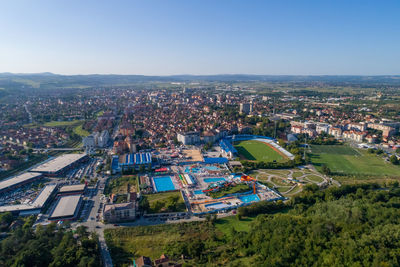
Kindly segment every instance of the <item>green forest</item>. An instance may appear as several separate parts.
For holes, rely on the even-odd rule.
[[[25,266],[49,266],[53,267],[62,266],[71,266],[69,267],[81,266],[96,267],[101,265],[99,252],[98,239],[96,234],[87,232],[85,226],[80,226],[73,232],[62,227],[58,227],[53,223],[47,226],[39,226],[33,231],[32,226],[35,217],[32,216],[26,219],[24,224],[12,231],[10,235],[1,241],[0,246],[0,266],[10,266],[14,267]]]
[[[106,237],[116,266],[126,266],[133,257],[145,256],[158,257],[164,253],[186,266],[400,266],[400,190],[397,184],[383,189],[373,183],[368,185],[348,185],[337,188],[330,188],[322,191],[315,185],[307,186],[303,192],[286,203],[280,202],[259,202],[250,206],[240,208],[236,217],[232,217],[228,220],[220,219],[210,216],[206,221],[180,224],[145,227],[123,228],[105,231]]]

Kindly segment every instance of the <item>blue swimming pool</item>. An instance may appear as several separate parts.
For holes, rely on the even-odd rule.
[[[204,182],[209,183],[217,182],[226,181],[226,179],[221,177],[219,178],[206,178],[205,177]]]
[[[200,194],[204,194],[203,191],[204,190],[196,190],[195,189],[194,194],[199,195]]]
[[[163,177],[155,177],[153,178],[157,193],[158,192],[174,190],[176,189],[174,185],[170,176],[167,176]]]
[[[247,203],[260,201],[260,198],[256,195],[258,194],[251,194],[253,195],[248,195],[240,196],[239,198],[242,202]]]
[[[217,171],[221,169],[215,166],[206,166],[205,169],[213,171]]]
[[[191,169],[190,167],[186,167],[184,171],[186,173],[197,173],[201,170],[198,168],[193,168]]]

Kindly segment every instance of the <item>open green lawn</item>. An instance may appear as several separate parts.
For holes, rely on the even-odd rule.
[[[295,171],[294,173],[293,171],[292,177],[294,178],[298,178],[304,175],[304,173],[300,171]]]
[[[282,170],[268,169],[264,169],[266,170],[262,170],[269,174],[273,174],[279,176],[285,177],[289,175],[290,173],[290,171],[288,170]]]
[[[51,121],[44,124],[44,126],[53,127],[58,127],[67,126],[76,125],[82,122],[81,120],[74,120],[70,121]]]
[[[82,128],[83,124],[79,124],[81,125],[76,126],[73,130],[74,133],[80,136],[85,137],[89,135],[90,135],[90,133]]]
[[[272,182],[278,186],[285,186],[290,184],[285,180],[281,178],[276,177],[272,177],[271,180]]]
[[[292,190],[286,194],[283,195],[285,196],[292,196],[300,192],[302,188],[300,186],[296,185],[296,187]]]
[[[146,198],[149,203],[149,208],[148,213],[152,213],[173,212],[182,212],[186,211],[186,206],[184,201],[179,191],[174,191],[170,192],[166,192],[151,194],[144,195],[143,198]]]
[[[222,188],[215,192],[211,192],[210,191],[209,196],[215,199],[216,198],[220,198],[230,194],[241,193],[247,192],[248,191],[252,189],[246,184],[237,184],[239,185],[231,186],[230,186],[226,188]]]
[[[323,181],[324,180],[320,177],[316,175],[310,175],[306,176],[306,178],[307,179],[313,182],[319,183]]]
[[[245,140],[247,141],[242,141],[235,143],[234,147],[235,147],[240,155],[241,158],[249,160],[262,161],[283,161],[287,159],[271,148],[271,147],[264,143],[259,141],[251,140]]]
[[[330,169],[333,174],[342,175],[363,175],[385,177],[383,176],[400,177],[400,167],[384,161],[382,157],[374,154],[369,154],[365,151],[361,150],[357,150],[347,146],[337,145],[339,146],[320,146],[312,145],[312,152],[310,156],[312,162],[320,172],[324,164]]]
[[[292,186],[280,186],[278,187],[275,188],[281,193],[284,193],[288,191],[291,187]]]

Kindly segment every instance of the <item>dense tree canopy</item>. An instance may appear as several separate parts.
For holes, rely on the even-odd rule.
[[[59,266],[100,266],[100,262],[98,242],[97,236],[93,233],[89,234],[84,227],[78,227],[75,235],[69,230],[61,228],[57,228],[55,224],[51,224],[45,227],[39,226],[36,231],[32,230],[32,224],[33,220],[28,220],[22,227],[18,227],[10,236],[1,241],[0,246],[0,266],[50,266],[54,267]]]

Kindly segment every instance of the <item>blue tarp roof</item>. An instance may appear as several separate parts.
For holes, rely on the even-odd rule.
[[[209,164],[223,164],[228,163],[228,159],[223,157],[218,157],[220,158],[204,158],[204,163]]]

